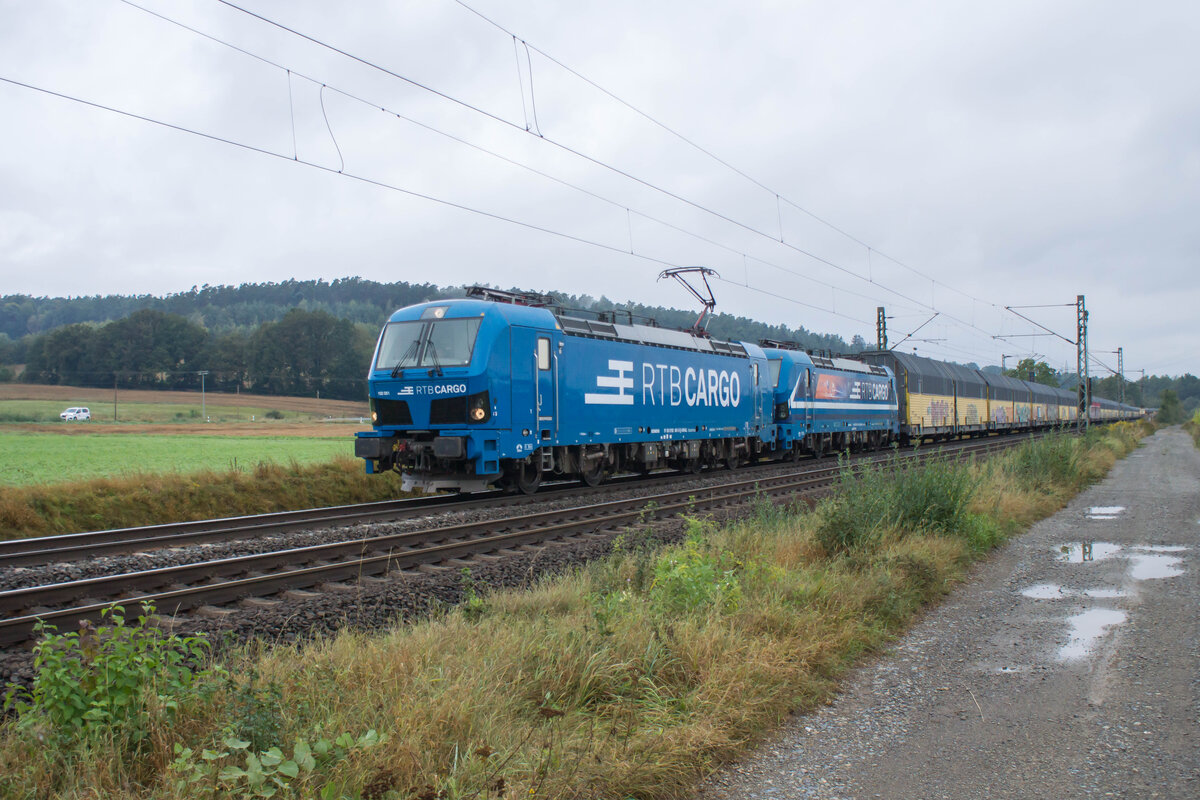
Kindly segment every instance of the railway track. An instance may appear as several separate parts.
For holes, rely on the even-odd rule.
[[[834,483],[843,466],[829,462],[804,462],[807,469],[785,474],[728,473],[730,480],[706,487],[687,486],[638,497],[592,502],[565,508],[380,535],[11,590],[0,592],[0,646],[13,646],[31,640],[38,620],[60,627],[99,617],[101,611],[116,603],[153,603],[160,614],[167,615],[312,587],[345,591],[348,581],[362,581],[457,559],[502,556],[524,547],[558,541],[568,542],[644,523],[648,514],[663,518],[739,504],[758,497],[811,496]],[[12,559],[82,558],[154,547],[170,547],[326,525],[387,519],[443,511],[456,506],[507,503],[519,511],[535,498],[487,497],[471,500],[430,498],[196,523],[81,535],[59,548],[36,547],[3,554]],[[1028,440],[1026,436],[953,443],[936,451],[903,452],[896,457],[905,460],[921,457],[961,458],[996,451]],[[892,454],[859,456],[858,463],[890,459]]]

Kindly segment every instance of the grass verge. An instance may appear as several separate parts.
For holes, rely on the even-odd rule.
[[[1183,427],[1192,437],[1197,447],[1200,447],[1200,409],[1194,415],[1192,419],[1184,423]]]
[[[21,538],[76,532],[391,499],[402,496],[399,475],[365,475],[360,459],[337,457],[317,463],[303,464],[287,458],[226,472],[202,471],[185,474],[167,473],[92,480],[76,484],[58,484],[46,486],[0,487],[0,538]],[[286,452],[287,439],[272,440],[270,445]],[[344,441],[320,442],[345,451]],[[261,454],[264,440],[255,440],[254,452]]]
[[[797,512],[762,501],[747,520],[720,529],[701,519],[688,520],[685,543],[659,552],[641,547],[635,530],[617,539],[612,557],[526,592],[468,593],[464,604],[431,620],[373,636],[352,632],[295,647],[249,648],[193,675],[145,673],[104,651],[105,675],[127,675],[140,691],[126,694],[119,723],[89,724],[88,667],[98,641],[126,642],[126,633],[86,634],[75,661],[85,677],[64,679],[63,654],[74,654],[72,640],[47,640],[44,690],[28,699],[25,714],[0,728],[0,786],[5,796],[152,798],[215,797],[434,798],[685,797],[699,778],[753,743],[792,710],[808,709],[827,698],[846,667],[902,630],[915,610],[948,591],[971,563],[1008,536],[1062,507],[1078,490],[1102,475],[1150,429],[1123,423],[1076,437],[1045,438],[983,463],[846,471],[835,493],[811,512]],[[153,645],[124,651],[194,652],[196,642]],[[110,705],[101,702],[95,717],[110,720]],[[323,741],[325,761],[310,757]]]

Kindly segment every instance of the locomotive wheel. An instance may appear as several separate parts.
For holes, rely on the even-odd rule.
[[[741,466],[742,462],[741,458],[738,456],[731,456],[724,459],[724,464],[727,470],[731,471],[736,470]]]
[[[539,465],[532,460],[527,459],[514,464],[513,481],[516,488],[521,492],[528,495],[536,494],[542,479],[542,472]]]
[[[815,459],[819,459],[823,457],[824,453],[824,442],[821,436],[817,434],[814,438],[811,445],[811,450]]]
[[[591,466],[584,466],[579,473],[581,479],[587,486],[592,487],[599,486],[605,479],[604,464],[602,460],[596,459]]]
[[[685,463],[685,471],[686,471],[692,474],[698,474],[702,471],[703,465],[701,460],[699,457],[690,459]]]

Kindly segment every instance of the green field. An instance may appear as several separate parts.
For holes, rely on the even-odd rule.
[[[318,414],[258,407],[220,405],[209,402],[203,408],[200,402],[192,404],[122,402],[118,404],[116,418],[118,423],[153,423],[202,422],[206,416],[210,422],[241,422],[264,419],[269,412],[273,419],[303,421],[323,418]],[[90,423],[62,423],[59,414],[69,406],[84,406],[90,409],[93,423],[112,423],[114,419],[113,403],[68,402],[41,400],[14,400],[0,400],[0,424],[45,423],[60,423],[64,425],[78,425]]]
[[[260,462],[309,464],[329,461],[337,456],[353,456],[353,435],[342,438],[127,434],[82,434],[67,436],[50,433],[0,432],[0,486],[25,486],[169,472],[180,473],[203,471],[250,471]]]

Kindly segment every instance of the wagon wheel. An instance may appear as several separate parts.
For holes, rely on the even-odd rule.
[[[512,480],[516,488],[521,492],[528,495],[536,494],[542,479],[542,471],[536,459],[532,458],[514,462]]]
[[[581,479],[587,486],[592,487],[597,486],[603,482],[605,477],[604,465],[604,460],[602,459],[596,459],[587,464],[582,465],[579,475]]]

